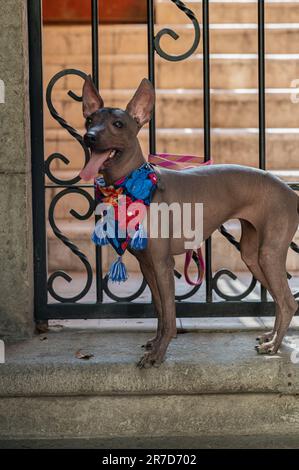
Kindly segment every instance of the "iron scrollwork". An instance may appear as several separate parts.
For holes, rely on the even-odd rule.
[[[250,284],[248,288],[243,292],[237,295],[230,295],[223,292],[220,288],[218,284],[219,279],[224,275],[226,275],[235,281],[238,279],[236,275],[234,273],[227,269],[222,269],[218,271],[214,274],[213,281],[213,287],[214,291],[218,294],[218,296],[228,301],[239,301],[247,297],[254,289],[257,283],[257,281],[252,275],[252,279]]]
[[[67,188],[59,192],[52,200],[49,209],[49,223],[56,237],[64,243],[80,260],[86,269],[87,277],[86,283],[84,289],[79,293],[71,298],[70,297],[66,298],[61,296],[55,292],[53,284],[55,280],[60,277],[70,283],[73,278],[63,271],[56,271],[49,276],[48,283],[48,290],[51,296],[56,300],[60,302],[76,302],[85,296],[89,291],[92,284],[93,274],[92,268],[87,258],[60,230],[56,225],[54,216],[55,208],[59,200],[68,195],[73,193],[78,194],[86,198],[89,204],[89,207],[86,213],[82,215],[73,209],[69,210],[71,215],[79,220],[85,220],[91,217],[94,211],[94,199],[88,192],[81,188],[77,187],[70,188]]]
[[[169,28],[164,28],[157,33],[154,40],[155,49],[159,55],[166,60],[175,62],[184,60],[191,56],[196,50],[199,44],[201,35],[199,23],[193,11],[186,7],[186,6],[182,1],[178,0],[170,0],[181,10],[189,17],[193,24],[195,34],[193,43],[190,49],[184,53],[179,55],[171,55],[164,51],[163,50],[160,45],[161,38],[166,35],[171,36],[175,41],[180,37],[176,32]]]
[[[54,288],[54,281],[58,278],[62,278],[70,283],[73,277],[63,271],[59,270],[51,274],[48,279],[48,291],[53,298],[58,301],[63,303],[68,302],[76,302],[84,297],[89,291],[91,287],[93,278],[93,273],[92,268],[87,258],[60,230],[56,225],[54,215],[56,204],[64,197],[73,193],[77,194],[86,198],[89,204],[89,207],[86,213],[82,215],[71,208],[70,214],[79,220],[85,220],[92,216],[94,209],[94,200],[88,192],[81,188],[75,187],[68,187],[59,192],[52,200],[49,207],[49,222],[55,236],[78,257],[85,267],[87,278],[85,286],[82,291],[72,297],[64,297],[58,294]],[[85,165],[89,160],[90,156],[88,148],[85,145],[82,136],[71,126],[66,121],[58,112],[55,108],[52,101],[52,94],[55,84],[62,78],[68,75],[75,75],[80,77],[84,80],[87,77],[85,73],[75,69],[66,69],[54,75],[47,86],[46,95],[46,100],[48,108],[52,117],[81,145],[85,158]],[[51,164],[56,158],[67,165],[71,162],[67,157],[59,153],[54,153],[49,156],[45,162],[45,171],[46,175],[52,182],[61,187],[74,185],[80,181],[79,176],[66,180],[61,180],[51,172]],[[68,95],[73,99],[78,102],[82,101],[82,97],[78,96],[73,91],[68,91]]]
[[[258,281],[253,277],[249,286],[244,292],[239,294],[240,295],[233,296],[226,294],[222,291],[218,285],[218,282],[221,276],[225,275],[229,276],[232,280],[237,280],[237,276],[230,271],[226,269],[222,269],[217,272],[213,278],[213,288],[218,295],[222,298],[226,300],[235,301],[241,300],[247,297],[254,289]],[[222,224],[218,230],[240,253],[240,244],[226,229]],[[299,253],[299,246],[295,242],[291,242],[290,247],[294,252]],[[287,278],[290,280],[292,277],[287,271]],[[293,295],[295,298],[299,298],[299,292]],[[294,189],[299,189],[299,188],[291,188]]]
[[[109,287],[109,277],[107,273],[103,280],[103,289],[107,296],[111,299],[117,302],[130,302],[137,299],[144,291],[147,286],[147,283],[144,277],[142,275],[142,281],[140,286],[136,292],[130,295],[121,297],[112,292]]]
[[[147,283],[144,277],[142,277],[142,281],[140,286],[138,290],[134,293],[128,296],[122,297],[117,295],[110,290],[109,285],[109,278],[107,273],[103,280],[103,287],[104,291],[108,297],[115,301],[119,302],[124,301],[129,302],[137,299],[144,291],[147,285]],[[191,287],[193,288],[189,291],[183,294],[176,294],[174,298],[178,301],[182,301],[191,297],[200,289],[201,285],[202,284]],[[196,266],[197,273],[197,277],[199,277],[200,271],[200,267],[198,259],[194,251],[192,258]],[[182,277],[182,274],[176,269],[174,269],[174,275],[179,281]]]
[[[81,146],[85,157],[85,165],[89,161],[90,155],[88,148],[85,145],[82,136],[71,126],[65,120],[58,112],[55,108],[52,101],[52,92],[55,85],[61,78],[70,75],[76,75],[85,80],[87,75],[83,72],[75,69],[66,69],[54,75],[47,86],[46,95],[46,100],[48,108],[52,117],[59,123],[62,128],[66,129],[69,134],[76,139]],[[72,185],[78,183],[81,177],[77,176],[68,180],[61,180],[51,172],[51,165],[54,160],[57,159],[61,161],[66,165],[70,163],[69,159],[65,156],[59,153],[52,153],[47,159],[45,163],[45,173],[52,182],[59,185],[66,185],[64,184]],[[76,101],[82,101],[82,97],[80,97],[71,91],[67,91],[69,96]]]
[[[253,276],[249,286],[245,291],[237,295],[229,295],[222,291],[218,283],[219,279],[224,275],[229,277],[235,281],[238,279],[234,273],[227,269],[222,269],[215,273],[212,282],[214,291],[216,292],[218,296],[228,301],[239,301],[247,297],[254,289],[257,283],[257,281]],[[240,252],[240,244],[227,230],[222,224],[219,228],[219,232]]]
[[[80,181],[80,175],[68,180],[61,180],[51,172],[51,164],[56,158],[67,165],[71,162],[66,156],[59,153],[53,153],[47,159],[45,163],[45,172],[47,176],[53,183],[59,187],[68,187],[56,195],[52,200],[49,209],[49,222],[55,236],[77,256],[83,264],[86,270],[87,278],[84,289],[79,293],[72,297],[63,297],[56,292],[54,288],[54,281],[58,278],[62,278],[70,283],[72,281],[72,277],[60,270],[53,273],[49,276],[48,283],[48,290],[51,296],[56,300],[60,302],[76,302],[84,297],[89,291],[91,287],[93,278],[93,270],[86,256],[60,231],[55,222],[54,214],[56,205],[60,199],[72,193],[85,197],[89,204],[89,208],[85,214],[81,215],[73,209],[70,210],[70,214],[79,220],[85,220],[91,217],[95,208],[95,202],[93,197],[86,191],[82,188],[75,185]],[[90,157],[89,149],[85,146],[82,136],[71,126],[66,121],[58,112],[55,108],[52,101],[52,94],[55,84],[62,78],[68,75],[75,75],[81,77],[84,81],[87,75],[83,72],[75,69],[66,69],[54,75],[48,85],[46,93],[46,101],[51,115],[72,137],[76,139],[81,146],[85,156],[85,165],[89,161]],[[107,296],[116,301],[132,301],[139,297],[145,289],[147,284],[143,276],[142,283],[139,289],[131,295],[124,298],[116,295],[109,289],[107,274],[103,280],[103,289]],[[71,90],[67,93],[72,99],[78,102],[82,102],[82,97],[77,95]]]

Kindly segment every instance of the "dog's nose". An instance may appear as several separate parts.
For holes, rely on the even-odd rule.
[[[84,141],[87,146],[89,146],[95,143],[96,141],[96,134],[93,132],[90,132],[86,133],[84,137]]]

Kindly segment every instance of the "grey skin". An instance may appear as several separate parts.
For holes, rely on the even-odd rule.
[[[240,219],[242,233],[240,242],[242,259],[254,276],[270,293],[275,301],[276,313],[275,323],[272,331],[261,336],[256,349],[261,354],[276,354],[290,324],[292,318],[298,307],[289,287],[286,274],[286,258],[289,245],[297,229],[299,202],[297,195],[284,183],[269,173],[245,166],[231,165],[213,165],[185,171],[159,169],[159,185],[152,202],[203,203],[203,215],[204,241],[221,225],[229,219]],[[91,160],[81,172],[82,179],[89,179],[98,173],[97,158],[106,183],[111,184],[121,177],[126,176],[145,162],[137,136],[142,126],[150,120],[155,101],[154,89],[148,80],[143,79],[136,92],[125,110],[104,107],[104,103],[89,77],[85,82],[83,89],[83,113],[86,119],[86,129],[85,142],[91,149]],[[174,255],[185,253],[184,238],[170,238],[149,238],[147,248],[142,251],[131,251],[139,262],[141,270],[151,290],[158,319],[158,326],[156,336],[147,342],[145,353],[138,363],[139,367],[159,366],[165,358],[167,348],[172,338],[176,337],[176,322],[173,269],[174,265]],[[110,149],[118,150],[114,157],[103,162],[103,154]]]

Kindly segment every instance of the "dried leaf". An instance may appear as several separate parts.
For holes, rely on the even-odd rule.
[[[43,334],[49,331],[49,329],[48,322],[46,321],[42,322],[40,322],[36,323],[35,328],[36,335],[37,334]]]
[[[38,338],[41,340],[39,341],[44,341],[49,339],[45,336],[43,337]]]
[[[88,360],[93,357],[94,357],[94,355],[90,353],[82,352],[82,350],[78,350],[75,355],[76,357],[76,358],[84,360]]]

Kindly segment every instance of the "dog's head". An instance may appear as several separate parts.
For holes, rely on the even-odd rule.
[[[80,177],[85,180],[89,180],[95,177],[100,171],[104,171],[117,165],[122,165],[127,162],[132,154],[132,148],[136,145],[137,135],[142,126],[150,120],[155,101],[155,94],[154,89],[149,80],[143,79],[133,97],[124,110],[117,108],[109,108],[104,106],[103,100],[94,85],[90,76],[86,78],[83,88],[83,114],[86,120],[86,133],[84,137],[84,141],[91,151],[91,157],[85,168],[80,172]]]

